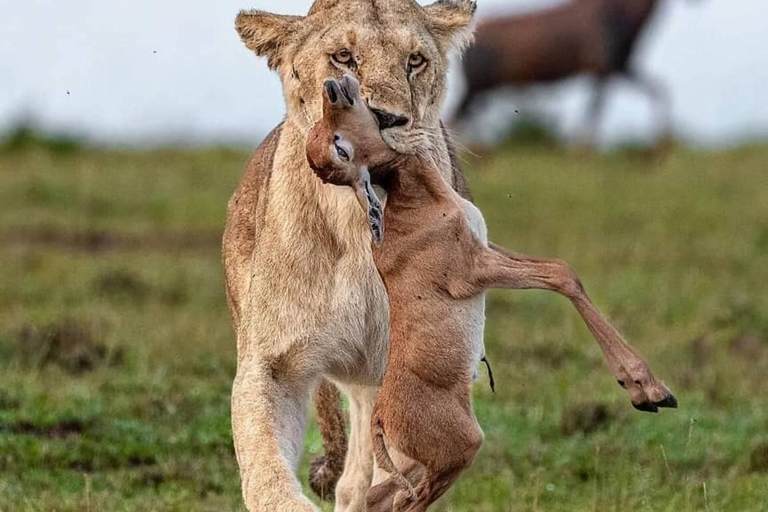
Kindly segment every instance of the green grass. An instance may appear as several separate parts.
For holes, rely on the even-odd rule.
[[[681,407],[655,416],[636,412],[612,378],[597,347],[567,300],[546,292],[492,292],[489,297],[486,343],[498,386],[494,395],[483,380],[475,388],[475,408],[487,439],[473,466],[435,508],[444,511],[759,511],[768,509],[768,177],[768,146],[753,146],[718,153],[678,149],[661,162],[621,152],[582,158],[552,149],[510,148],[483,158],[466,157],[469,181],[488,222],[492,239],[514,250],[565,259],[577,270],[596,303],[647,357],[656,373],[674,389]],[[247,154],[229,150],[128,152],[81,149],[59,152],[28,144],[0,157],[0,511],[242,510],[229,422],[229,392],[235,368],[235,345],[224,298],[218,247],[228,197],[236,185]],[[314,424],[307,435],[307,454],[318,452],[320,443]]]

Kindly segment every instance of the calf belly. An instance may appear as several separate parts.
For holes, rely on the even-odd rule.
[[[467,323],[471,338],[473,341],[472,348],[472,352],[475,371],[472,379],[477,380],[479,376],[478,367],[481,360],[485,357],[484,336],[485,312],[485,293],[482,293],[477,296],[467,301],[467,309],[466,313]],[[476,237],[486,246],[488,242],[487,227],[481,212],[475,205],[468,201],[462,199],[466,217],[471,230]]]

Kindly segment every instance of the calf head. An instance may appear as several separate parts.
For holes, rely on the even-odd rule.
[[[399,156],[382,138],[376,119],[361,97],[359,82],[350,75],[344,75],[341,80],[327,79],[323,85],[323,117],[310,129],[306,151],[308,162],[315,173],[324,183],[351,187],[355,192],[358,201],[366,213],[375,244],[381,243],[383,235],[383,219],[381,202],[372,187],[370,169],[383,167],[393,163]]]

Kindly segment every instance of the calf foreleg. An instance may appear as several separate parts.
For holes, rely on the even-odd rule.
[[[659,407],[677,407],[677,401],[664,383],[656,379],[641,354],[626,342],[618,332],[602,315],[594,305],[586,293],[578,277],[563,261],[530,257],[525,255],[510,253],[492,244],[480,255],[470,280],[470,288],[477,287],[481,290],[487,288],[538,289],[554,291],[568,298],[574,305],[601,348],[619,384],[629,392],[633,406],[641,411],[656,412]]]

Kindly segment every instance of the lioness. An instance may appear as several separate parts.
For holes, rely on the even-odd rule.
[[[382,135],[391,147],[402,154],[412,151],[412,140],[430,139],[429,156],[438,164],[446,181],[462,189],[462,177],[453,168],[438,114],[445,94],[449,49],[463,48],[470,39],[475,4],[468,0],[442,0],[422,8],[413,0],[316,0],[307,16],[286,16],[257,11],[241,12],[235,25],[246,46],[267,59],[269,67],[280,74],[288,113],[283,123],[268,136],[251,159],[240,184],[230,201],[223,243],[223,261],[228,300],[237,336],[238,366],[232,393],[233,434],[246,506],[251,511],[304,511],[317,509],[304,497],[294,472],[301,453],[309,395],[321,376],[331,378],[349,396],[351,431],[344,472],[336,488],[336,510],[363,510],[374,472],[369,429],[370,414],[387,361],[388,299],[371,257],[369,232],[351,191],[323,186],[308,166],[305,155],[306,133],[321,115],[323,79],[349,72],[360,78],[362,92],[376,116]],[[482,305],[473,313],[482,328]]]
[[[223,243],[223,262],[228,302],[237,337],[238,365],[232,393],[232,428],[246,506],[251,511],[302,511],[317,510],[302,493],[295,471],[301,453],[309,395],[322,376],[332,379],[349,397],[351,433],[343,474],[336,487],[336,511],[364,510],[367,488],[387,475],[375,475],[369,426],[371,411],[387,360],[388,299],[370,253],[371,236],[352,190],[325,186],[314,176],[306,161],[305,148],[309,128],[321,117],[322,83],[328,77],[351,73],[360,80],[362,94],[376,117],[383,139],[398,153],[409,153],[423,138],[430,140],[424,156],[434,162],[447,182],[467,194],[462,177],[453,163],[438,114],[444,98],[449,49],[462,49],[470,40],[475,3],[469,0],[440,0],[423,8],[412,0],[316,0],[307,16],[286,16],[257,11],[241,12],[235,25],[245,44],[280,74],[287,108],[286,119],[261,144],[247,165],[243,178],[230,201]],[[618,351],[604,345],[610,365],[629,390],[634,404],[650,410],[668,392],[657,383],[641,358],[629,349]],[[467,321],[482,330],[484,315],[481,304],[467,314]],[[327,414],[338,414],[337,408],[321,409],[321,424],[339,426],[338,417],[328,422]]]

